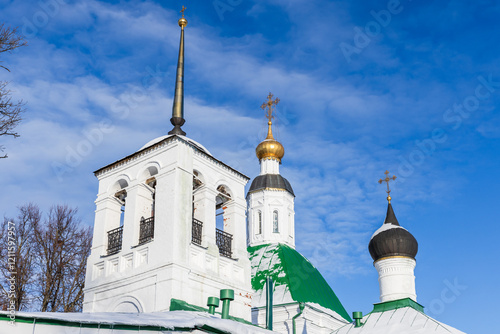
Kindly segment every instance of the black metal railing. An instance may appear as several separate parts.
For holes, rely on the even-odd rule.
[[[216,243],[219,249],[219,252],[221,256],[225,256],[226,257],[231,258],[232,254],[232,235],[216,228]]]
[[[197,244],[200,245],[201,245],[202,239],[202,234],[203,224],[202,222],[198,220],[193,218],[192,227],[192,242]]]
[[[116,253],[120,251],[122,247],[123,226],[118,227],[112,230],[108,231],[108,246],[107,251],[108,255]]]
[[[154,217],[151,217],[146,219],[142,218],[141,217],[140,224],[139,245],[143,244],[153,239],[154,237]]]

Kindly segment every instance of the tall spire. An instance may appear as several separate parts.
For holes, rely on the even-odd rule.
[[[170,119],[171,123],[175,127],[167,134],[183,135],[187,135],[180,127],[185,123],[184,114],[184,88],[183,84],[184,70],[184,27],[187,26],[187,21],[184,17],[184,12],[186,8],[183,6],[181,12],[183,17],[179,19],[178,23],[181,28],[180,43],[176,76],[175,92],[172,110],[172,118]]]

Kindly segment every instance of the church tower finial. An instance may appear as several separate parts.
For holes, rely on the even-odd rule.
[[[284,155],[284,149],[283,145],[274,139],[272,132],[272,127],[273,111],[275,107],[279,102],[279,98],[271,99],[274,97],[272,93],[269,93],[267,100],[260,107],[265,110],[267,108],[266,118],[268,119],[268,133],[266,139],[259,144],[256,149],[256,154],[259,160],[273,159],[280,163]]]
[[[266,139],[274,139],[272,133],[272,119],[274,118],[273,113],[273,105],[274,107],[280,102],[279,98],[276,98],[273,102],[272,97],[273,99],[273,94],[270,92],[268,96],[268,100],[261,105],[262,110],[268,109],[267,112],[266,117],[268,120],[268,133]]]
[[[387,184],[387,191],[386,191],[388,195],[387,199],[389,204],[391,203],[391,199],[392,199],[390,195],[391,189],[390,191],[389,182],[392,180],[396,180],[396,176],[394,175],[391,177],[389,177],[389,171],[386,170],[384,174],[386,175],[385,179],[381,179],[377,182],[380,184],[381,184],[384,182],[388,183]]]
[[[183,84],[184,74],[184,27],[187,26],[187,21],[184,17],[184,12],[187,8],[183,6],[181,12],[183,17],[179,19],[178,23],[181,28],[180,44],[179,49],[178,62],[176,75],[175,92],[172,110],[172,117],[170,121],[174,127],[168,134],[183,135],[187,135],[180,127],[185,123],[184,114],[184,88]]]

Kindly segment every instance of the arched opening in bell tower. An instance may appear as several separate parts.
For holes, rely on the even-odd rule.
[[[231,258],[232,254],[232,235],[227,232],[227,221],[226,213],[227,207],[232,201],[231,193],[227,187],[223,185],[219,185],[217,188],[216,203],[216,217],[215,215],[216,223],[216,243],[219,248],[220,255]]]
[[[202,203],[199,202],[203,202],[203,196],[202,191],[204,183],[203,181],[203,177],[199,171],[195,170],[193,172],[193,182],[192,189],[193,193],[192,198],[192,234],[191,241],[198,245],[202,245],[203,235],[203,213],[204,208]]]

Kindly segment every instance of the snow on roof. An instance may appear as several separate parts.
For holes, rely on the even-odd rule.
[[[361,320],[362,326],[356,328],[353,323],[342,327],[330,334],[398,334],[402,333],[409,334],[465,334],[465,333],[442,323],[419,311],[410,306],[379,312],[372,312],[368,314]]]
[[[255,326],[245,324],[231,320],[221,319],[217,316],[202,312],[177,311],[144,313],[125,313],[111,312],[89,313],[80,313],[16,312],[16,318],[18,326],[11,326],[9,322],[8,312],[0,311],[0,333],[7,333],[11,334],[23,333],[27,333],[26,328],[22,328],[21,324],[29,323],[29,326],[33,326],[29,320],[35,320],[35,325],[43,319],[43,327],[40,327],[35,333],[35,327],[32,333],[45,334],[66,333],[64,327],[74,327],[81,324],[94,325],[98,328],[104,325],[120,325],[120,329],[129,330],[137,332],[137,327],[160,327],[164,330],[170,330],[191,328],[192,329],[209,327],[223,332],[243,334],[276,333],[271,331]],[[9,329],[5,332],[1,329]]]
[[[277,243],[250,247],[248,249],[252,267],[251,278],[252,287],[255,292],[252,299],[252,307],[260,307],[264,306],[266,302],[264,289],[266,277],[270,276],[274,282],[273,304],[278,305],[293,302],[304,302],[311,306],[316,305],[323,310],[339,319],[351,320],[345,309],[331,288],[320,273],[307,259],[294,249],[284,244]]]
[[[179,137],[188,142],[199,149],[205,153],[209,155],[211,155],[211,154],[204,146],[197,142],[185,136],[180,135],[176,135]],[[165,135],[156,138],[150,141],[143,146],[137,151],[140,151],[148,147],[160,142],[165,139],[175,135]]]
[[[384,223],[380,228],[375,231],[370,240],[372,240],[374,237],[382,232],[392,229],[396,229],[397,228],[402,229],[408,232],[406,229],[398,225],[396,225],[389,223]]]

